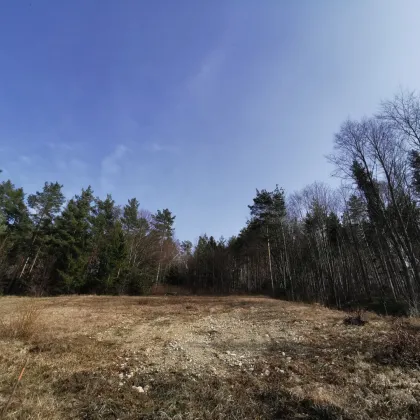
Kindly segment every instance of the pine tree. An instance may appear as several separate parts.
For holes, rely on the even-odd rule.
[[[122,225],[125,231],[129,234],[134,234],[140,230],[145,231],[149,228],[147,220],[139,215],[139,201],[135,198],[131,198],[133,199],[128,200],[128,204],[125,205],[123,209],[123,215],[121,221],[122,221]]]
[[[267,244],[267,253],[269,270],[272,293],[275,294],[275,281],[272,264],[272,242],[276,240],[276,244],[283,242],[284,253],[283,264],[287,265],[285,244],[284,237],[284,232],[282,222],[286,214],[284,191],[277,186],[273,192],[269,192],[264,189],[260,191],[256,190],[256,196],[253,200],[253,205],[248,206],[251,213],[251,219],[249,224],[250,228],[259,230],[261,235],[265,240]],[[283,286],[286,287],[286,268],[283,275]],[[283,238],[279,239],[279,234]]]
[[[91,255],[93,248],[93,234],[92,229],[93,205],[94,197],[90,185],[86,190],[83,189],[80,195],[75,197],[70,200],[59,218],[57,219],[55,240],[52,245],[54,251],[57,257],[55,265],[55,270],[58,282],[54,285],[54,292],[79,293],[83,290],[87,280],[88,270]]]
[[[172,214],[167,208],[162,211],[158,210],[156,214],[152,216],[152,222],[154,230],[156,233],[159,240],[160,246],[160,251],[157,271],[156,278],[156,285],[159,281],[162,263],[163,252],[165,241],[169,241],[173,238],[174,230],[173,226],[174,222],[176,216],[172,216]]]
[[[125,239],[121,223],[119,219],[120,211],[116,206],[112,196],[108,194],[105,200],[96,199],[92,220],[93,247],[89,262],[89,272],[88,281],[86,285],[87,290],[99,293],[114,293],[117,287],[116,283],[119,278],[125,256]]]
[[[22,255],[28,252],[29,244],[29,240],[33,227],[25,201],[25,196],[22,188],[16,188],[10,180],[0,183],[0,213],[2,217],[4,225],[4,233],[0,243],[0,254],[2,258],[1,268],[3,288],[9,293],[18,290],[19,286],[16,281],[19,274],[19,269],[23,259]]]
[[[152,216],[154,230],[158,233],[160,237],[164,239],[164,240],[173,238],[174,232],[174,228],[173,226],[176,216],[172,216],[172,214],[167,208],[162,211],[158,210],[155,215]]]
[[[54,221],[65,201],[64,195],[62,192],[62,185],[55,183],[50,183],[46,182],[42,190],[28,196],[28,205],[31,210],[31,217],[34,227],[33,233],[30,241],[29,248],[26,258],[18,277],[19,280],[25,280],[26,287],[31,287],[33,279],[32,273],[37,263],[47,264],[48,253],[47,252],[48,244],[52,239],[54,228]]]

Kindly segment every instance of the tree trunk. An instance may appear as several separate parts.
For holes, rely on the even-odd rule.
[[[267,245],[268,251],[269,269],[271,282],[273,297],[274,295],[275,290],[274,287],[274,282],[272,269],[271,256],[270,242],[268,234],[268,226],[267,229]]]

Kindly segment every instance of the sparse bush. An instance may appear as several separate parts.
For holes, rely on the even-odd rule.
[[[343,321],[345,325],[349,325],[362,326],[366,324],[367,322],[366,318],[363,313],[362,309],[358,309],[355,313],[354,315],[347,316]]]
[[[41,306],[32,303],[30,304],[23,304],[12,314],[0,320],[0,339],[5,338],[27,340],[38,334],[41,328],[40,318],[41,316]]]
[[[382,364],[390,364],[408,367],[420,367],[420,331],[418,331],[407,323],[400,319],[399,319],[394,322],[394,329],[385,339],[382,348],[375,354],[375,360]]]

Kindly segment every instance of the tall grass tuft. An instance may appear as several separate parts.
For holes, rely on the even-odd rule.
[[[39,305],[32,303],[24,303],[15,312],[0,320],[0,339],[5,338],[11,339],[28,340],[32,338],[40,332],[41,328],[41,322],[42,309]]]

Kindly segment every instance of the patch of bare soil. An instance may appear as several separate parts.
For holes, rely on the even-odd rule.
[[[369,314],[366,323],[359,325],[343,322],[345,314],[315,305],[298,304],[259,297],[192,297],[174,296],[141,298],[85,296],[35,299],[6,297],[0,299],[0,318],[26,319],[31,314],[24,310],[36,304],[36,322],[25,322],[25,334],[0,331],[0,412],[4,408],[23,365],[28,360],[26,370],[4,418],[12,419],[299,419],[420,419],[420,371],[417,365],[406,361],[418,358],[417,346],[404,344],[415,342],[418,332],[416,320],[396,325],[391,319]],[[11,321],[8,325],[21,325]]]

